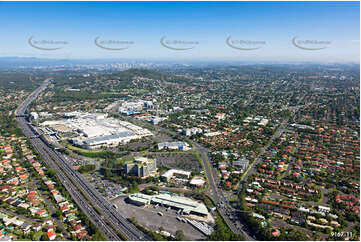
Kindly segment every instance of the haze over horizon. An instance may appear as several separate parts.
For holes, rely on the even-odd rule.
[[[59,59],[127,59],[221,61],[270,62],[353,62],[360,63],[360,2],[354,2],[260,2],[118,2],[38,2],[1,2],[0,6],[1,36],[0,57],[14,56]]]

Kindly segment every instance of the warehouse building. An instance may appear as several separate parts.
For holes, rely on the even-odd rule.
[[[176,195],[164,194],[152,195],[147,195],[140,193],[135,193],[128,197],[130,202],[138,206],[142,206],[150,204],[154,204],[154,205],[158,204],[162,206],[169,207],[173,209],[180,210],[185,214],[193,214],[199,216],[205,217],[209,215],[207,208],[203,203],[193,200],[189,198],[183,197]]]

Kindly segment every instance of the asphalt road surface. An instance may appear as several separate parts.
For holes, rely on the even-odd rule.
[[[32,144],[37,150],[42,157],[45,163],[51,168],[55,169],[57,176],[79,207],[99,229],[103,231],[108,240],[122,240],[123,237],[128,240],[138,241],[139,240],[151,240],[150,238],[119,214],[111,204],[103,198],[81,174],[74,170],[70,164],[65,159],[63,154],[53,150],[54,149],[42,139],[39,136],[25,118],[25,112],[31,102],[35,100],[40,93],[45,90],[51,79],[46,79],[43,84],[32,93],[17,109],[15,113],[19,128],[21,128],[25,136],[29,138]]]

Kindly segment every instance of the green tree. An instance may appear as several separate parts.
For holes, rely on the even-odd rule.
[[[244,240],[244,238],[240,235],[233,233],[220,216],[217,216],[216,221],[216,228],[209,237],[208,240],[219,241],[237,241]]]
[[[62,211],[59,209],[57,209],[55,213],[55,216],[58,218],[62,216]]]
[[[177,230],[175,234],[175,236],[176,240],[180,241],[184,241],[185,239],[183,230]]]
[[[56,170],[54,169],[49,169],[47,173],[47,174],[50,178],[54,178],[56,175]]]
[[[43,233],[40,239],[42,241],[49,241],[49,239],[47,235],[47,233]]]
[[[63,232],[63,228],[59,226],[56,227],[56,232],[58,233],[62,233]]]
[[[77,170],[81,173],[86,173],[93,172],[96,168],[97,167],[93,164],[86,164],[84,165],[83,165]]]
[[[101,231],[98,230],[91,238],[92,241],[105,241],[106,239],[104,235]]]

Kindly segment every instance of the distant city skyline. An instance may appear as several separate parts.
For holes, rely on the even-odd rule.
[[[0,36],[0,58],[9,56],[66,59],[128,59],[196,61],[293,62],[360,62],[360,2],[354,2],[65,2],[0,2]]]

